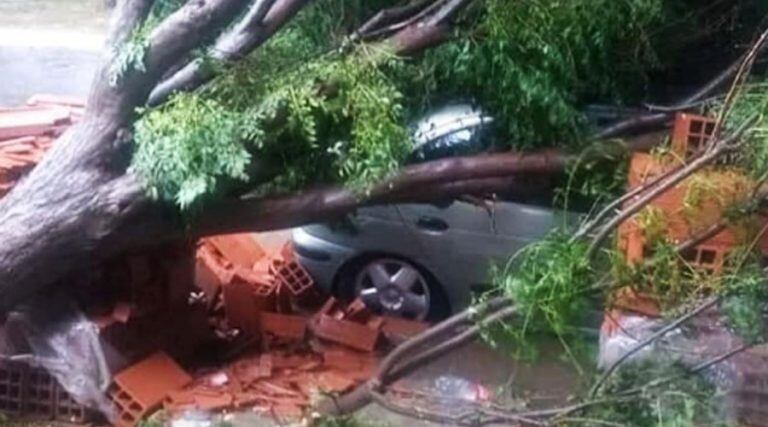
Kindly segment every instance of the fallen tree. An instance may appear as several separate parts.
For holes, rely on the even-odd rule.
[[[419,201],[507,190],[520,175],[558,173],[585,157],[565,151],[509,152],[443,159],[401,168],[407,141],[400,104],[394,100],[404,94],[387,85],[402,58],[415,56],[449,40],[461,18],[497,17],[516,10],[499,0],[486,10],[467,0],[414,1],[387,8],[375,1],[364,10],[372,19],[353,23],[351,34],[329,52],[314,53],[309,68],[290,63],[271,72],[286,75],[277,90],[248,69],[251,60],[269,63],[277,46],[264,45],[313,2],[297,0],[195,0],[180,2],[165,15],[157,12],[158,2],[147,0],[119,0],[108,38],[109,47],[92,86],[84,120],[65,134],[45,158],[0,204],[0,309],[4,312],[67,275],[89,267],[95,261],[132,248],[154,245],[164,241],[226,232],[282,228],[336,218],[367,204]],[[507,116],[505,129],[519,137],[544,138],[542,128],[559,128],[560,132],[545,135],[554,138],[578,121],[569,108],[570,78],[564,85],[557,79],[528,82],[534,87],[544,86],[560,97],[530,97],[531,111],[550,118],[522,130],[514,126],[515,102],[496,107]],[[731,67],[700,91],[652,120],[634,119],[602,132],[603,137],[668,120],[671,112],[711,96],[738,69]],[[254,120],[243,130],[227,110],[238,91],[246,92],[237,101],[257,105],[244,113]],[[189,173],[198,166],[172,162],[187,155],[215,163],[213,172]],[[605,3],[640,16],[637,32],[657,21],[643,15],[644,9]],[[498,70],[515,61],[508,55],[499,55],[499,62],[489,61],[488,70]],[[327,122],[314,120],[341,99],[343,114],[322,116]],[[313,135],[336,136],[328,128],[344,128],[342,143]],[[304,160],[309,155],[302,172],[311,174],[294,179],[292,166]],[[213,102],[197,94],[218,91],[224,94]],[[565,18],[585,18],[577,4]],[[561,77],[575,70],[555,66],[551,72]],[[302,137],[308,143],[295,152],[291,143]],[[209,82],[234,78],[235,84],[228,87]],[[456,338],[457,345],[477,335],[473,332]],[[395,370],[398,375],[411,369],[409,362]],[[486,92],[498,91],[496,87],[480,81]],[[392,74],[378,74],[381,67],[394,67]],[[248,133],[249,146],[240,143],[242,132]],[[512,315],[515,311],[507,306],[498,316]],[[192,138],[178,135],[193,126]],[[363,94],[354,91],[360,88],[381,90]],[[325,161],[338,163],[328,170],[321,167]],[[592,150],[590,156],[602,157],[602,150]],[[388,126],[384,131],[364,123]]]
[[[191,220],[156,194],[149,195],[147,175],[131,165],[142,152],[142,145],[136,146],[136,122],[149,114],[138,110],[147,104],[161,106],[178,93],[195,89],[219,75],[233,64],[251,56],[312,2],[296,0],[155,2],[150,0],[126,0],[117,3],[107,39],[108,47],[91,89],[84,119],[59,139],[48,155],[0,204],[0,308],[6,310],[69,273],[85,268],[93,261],[136,246],[152,245],[164,240],[216,232],[293,226],[342,214],[362,204],[421,199],[426,195],[492,191],[510,183],[500,181],[511,174],[561,171],[567,162],[566,157],[549,154],[527,156],[502,154],[474,159],[451,159],[407,168],[371,192],[337,189],[303,193],[301,185],[289,189],[302,194],[295,197],[267,194],[247,198],[247,188],[229,192],[220,191],[215,200],[197,203]],[[378,7],[383,9],[353,32],[351,52],[342,52],[336,62],[358,55],[356,44],[379,47],[394,55],[414,55],[448,39],[457,16],[473,2],[467,1],[415,2],[389,9],[372,4],[359,14]],[[385,164],[363,185],[396,173],[392,159],[384,159]],[[262,160],[242,156],[241,167],[268,169]],[[270,120],[279,125],[284,113],[276,110]],[[406,139],[402,133],[393,133],[401,137],[394,149],[401,150]],[[222,141],[197,141],[197,145],[217,145]],[[480,12],[497,15],[501,10],[491,9]],[[152,133],[152,141],[169,145]],[[323,91],[333,93],[333,81]],[[258,181],[249,180],[249,189],[257,186]],[[365,150],[356,156],[365,163]],[[202,48],[210,53],[201,57],[198,53]],[[281,172],[279,163],[270,167]]]

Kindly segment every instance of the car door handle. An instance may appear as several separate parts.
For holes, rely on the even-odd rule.
[[[419,228],[424,229],[430,231],[436,231],[441,232],[446,230],[450,227],[447,222],[440,218],[429,216],[420,216],[416,222],[416,224]]]

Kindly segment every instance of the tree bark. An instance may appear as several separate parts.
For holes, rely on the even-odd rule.
[[[103,63],[96,75],[88,98],[85,118],[62,136],[42,161],[0,203],[0,312],[5,311],[73,271],[86,268],[99,259],[131,248],[162,243],[168,240],[214,233],[291,227],[338,217],[363,205],[425,200],[527,187],[518,180],[522,174],[547,174],[561,172],[572,157],[552,152],[532,155],[508,153],[467,158],[454,158],[413,166],[365,194],[341,188],[309,191],[298,195],[260,200],[224,200],[205,209],[195,222],[183,224],[173,209],[163,206],[145,196],[141,181],[129,171],[132,146],[131,127],[136,117],[136,108],[145,105],[153,91],[170,68],[213,39],[239,14],[246,11],[250,2],[242,0],[191,0],[161,23],[151,34],[145,60],[146,71],[130,70],[116,82],[110,74],[120,46],[147,15],[153,0],[120,0],[115,8],[117,14],[107,39],[119,46],[108,46]],[[308,0],[261,0],[246,13],[243,23],[222,39],[240,53],[248,52],[261,43],[292,17]],[[389,40],[403,53],[417,52],[444,39],[451,19],[468,1],[439,1],[434,14],[426,14],[393,35]],[[255,28],[248,24],[260,18],[263,26]]]

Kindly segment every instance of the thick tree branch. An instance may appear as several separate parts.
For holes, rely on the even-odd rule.
[[[182,58],[190,54],[194,49],[204,46],[206,42],[217,36],[220,30],[230,23],[232,19],[249,5],[249,0],[190,0],[177,11],[172,14],[154,30],[150,36],[149,50],[145,58],[146,73],[158,78]]]
[[[186,4],[167,18],[150,34],[141,69],[136,67],[123,75],[116,84],[113,74],[117,61],[121,60],[118,47],[112,51],[107,60],[101,66],[97,73],[88,98],[86,115],[90,118],[100,117],[118,127],[127,127],[134,117],[136,107],[144,105],[151,90],[169,68],[217,35],[220,29],[227,24],[249,4],[248,0],[189,0]],[[142,16],[137,9],[125,17],[137,20]],[[140,0],[126,0],[137,6]],[[124,38],[130,35],[123,33],[120,37]]]
[[[253,231],[285,228],[337,218],[361,206],[375,204],[431,200],[471,193],[475,194],[491,191],[503,191],[515,183],[509,178],[518,174],[555,174],[563,171],[567,163],[572,160],[572,156],[550,151],[532,154],[509,153],[445,159],[407,167],[397,176],[376,186],[365,195],[353,190],[338,188],[311,191],[306,193],[282,198],[242,200],[222,203],[207,210],[199,217],[194,229],[195,235],[202,235],[249,230]]]
[[[112,14],[109,27],[106,44],[108,49],[112,49],[116,48],[122,44],[129,38],[131,34],[146,18],[156,0],[119,0]]]
[[[430,4],[434,4],[434,0],[415,0],[405,5],[397,6],[380,11],[356,30],[352,37],[355,39],[365,38],[371,34],[378,34],[383,30],[394,30],[394,25],[399,25],[416,16]]]
[[[405,56],[412,55],[443,42],[449,38],[451,26],[451,22],[457,14],[470,4],[473,0],[445,0],[434,3],[435,8],[432,12],[432,7],[428,8],[429,13],[406,26],[391,36],[387,40],[397,54]]]
[[[213,59],[225,62],[239,60],[260,46],[277,32],[282,26],[293,18],[310,0],[257,0],[244,18],[230,31],[221,36],[209,53]],[[159,84],[152,91],[149,97],[149,105],[158,105],[165,101],[173,92],[193,90],[211,79],[215,74],[214,70],[204,67],[200,59],[196,59],[186,65]]]

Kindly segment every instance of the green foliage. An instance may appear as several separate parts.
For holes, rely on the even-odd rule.
[[[144,72],[146,71],[144,60],[149,44],[151,32],[162,20],[175,11],[185,3],[185,0],[159,0],[154,2],[147,19],[143,23],[133,30],[131,34],[128,38],[122,45],[114,47],[114,51],[115,59],[112,63],[109,72],[109,81],[111,86],[116,86],[126,73],[133,70]]]
[[[609,379],[604,392],[604,396],[610,397],[646,384],[652,379],[675,377],[679,379],[659,387],[647,387],[643,391],[624,400],[612,401],[606,404],[591,407],[582,415],[584,419],[593,419],[618,425],[645,427],[686,427],[696,425],[718,426],[725,427],[730,425],[724,421],[717,404],[716,391],[702,377],[688,374],[682,367],[675,365],[646,363],[625,366]],[[573,423],[573,425],[591,425],[588,423]]]
[[[566,350],[571,351],[566,341],[573,325],[577,325],[584,315],[588,306],[588,292],[594,281],[592,268],[585,256],[588,245],[582,242],[573,242],[562,232],[553,232],[547,238],[527,246],[514,256],[505,267],[493,269],[493,290],[483,298],[501,295],[509,297],[519,309],[520,320],[503,325],[504,332],[518,347],[522,354],[530,353],[530,335],[535,334],[552,333],[564,344]]]
[[[730,325],[739,336],[749,343],[760,343],[766,339],[767,328],[765,315],[768,302],[768,284],[758,258],[755,254],[743,250],[732,253],[729,258],[725,276],[725,293],[721,308],[723,312],[727,317]]]
[[[648,30],[661,23],[665,17],[662,0],[575,0],[566,2],[554,0],[517,1],[511,0],[488,0],[474,10],[473,18],[479,23],[463,31],[457,40],[426,53],[410,70],[411,89],[405,92],[429,104],[437,97],[474,99],[493,113],[500,122],[502,135],[516,147],[547,146],[555,144],[578,145],[586,123],[578,108],[584,100],[598,97],[616,99],[633,96],[643,87],[647,71],[658,64]]]
[[[399,62],[384,51],[368,51],[342,58],[321,58],[266,81],[246,81],[239,84],[243,91],[262,101],[250,106],[239,96],[228,99],[229,85],[222,89],[215,86],[202,95],[181,95],[160,109],[148,112],[136,125],[137,150],[132,165],[145,179],[153,194],[187,208],[195,202],[220,190],[220,180],[249,180],[246,169],[253,156],[278,172],[271,182],[280,190],[294,190],[311,183],[326,182],[344,182],[363,188],[393,172],[407,154],[409,141],[399,106],[401,96],[394,85],[381,70],[382,63],[395,67]]]
[[[269,90],[262,103],[248,111],[250,134],[255,137],[260,157],[284,171],[281,178],[290,177],[286,184],[290,189],[322,180],[365,186],[385,177],[396,169],[408,153],[409,141],[400,106],[402,95],[380,67],[397,66],[398,61],[385,51],[366,51],[340,59],[334,58],[313,61],[267,86]],[[280,121],[278,126],[269,126]]]
[[[133,31],[127,40],[121,45],[115,47],[115,58],[112,62],[109,72],[109,82],[111,86],[116,86],[126,73],[133,70],[144,72],[146,71],[144,60],[149,44],[149,37],[152,25],[154,25],[152,20],[148,20]]]
[[[748,84],[740,88],[732,107],[725,119],[725,129],[737,129],[744,121],[756,115],[758,121],[748,132],[744,139],[745,144],[739,151],[739,155],[737,159],[741,165],[747,169],[753,177],[759,178],[768,173],[768,83],[763,80]],[[713,114],[719,114],[723,107],[723,101],[719,99],[707,105],[706,110]]]
[[[174,202],[183,209],[189,208],[203,197],[221,190],[223,184],[232,180],[247,180],[246,168],[250,161],[250,155],[242,141],[242,126],[239,115],[229,112],[218,103],[194,94],[182,94],[175,97],[161,108],[150,111],[136,124],[135,131],[136,150],[133,157],[132,169],[143,177],[149,192],[153,197]]]

